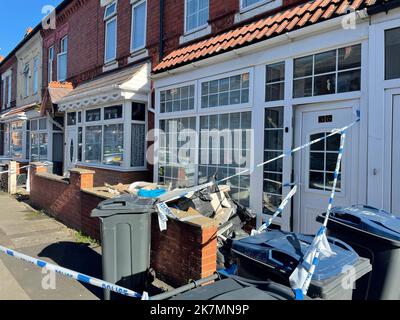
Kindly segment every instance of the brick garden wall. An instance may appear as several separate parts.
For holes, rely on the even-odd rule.
[[[178,286],[186,284],[191,280],[197,280],[213,274],[216,270],[216,262],[217,242],[216,238],[217,228],[211,219],[201,217],[199,221],[186,222],[168,221],[168,230],[160,233],[157,215],[154,214],[152,221],[151,267],[156,270],[158,277],[172,285]],[[46,210],[51,215],[68,226],[81,231],[95,239],[100,240],[100,220],[96,218],[91,218],[90,213],[104,198],[89,191],[93,186],[96,174],[92,171],[83,169],[75,169],[70,171],[70,180],[65,180],[61,177],[46,173],[47,169],[39,164],[34,162],[31,172],[31,189],[30,200],[33,206]]]
[[[87,169],[91,170],[95,173],[94,178],[94,187],[98,187],[102,186],[106,183],[113,185],[120,183],[125,184],[130,184],[136,181],[145,181],[149,182],[152,181],[152,176],[150,171],[146,170],[147,171],[124,172],[116,171],[105,169],[86,167],[81,165],[77,165],[78,168]]]

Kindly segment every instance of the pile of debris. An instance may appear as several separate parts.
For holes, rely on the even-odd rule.
[[[221,268],[230,266],[232,262],[230,256],[230,247],[232,240],[246,237],[250,234],[243,230],[247,223],[255,219],[256,215],[238,202],[230,196],[230,187],[226,185],[219,185],[215,182],[211,182],[204,185],[191,188],[175,189],[154,183],[142,182],[137,182],[130,185],[124,185],[120,184],[115,186],[104,185],[112,195],[131,194],[141,197],[147,197],[154,198],[167,205],[169,210],[182,221],[186,221],[192,218],[203,216],[215,220],[218,225],[218,267]]]

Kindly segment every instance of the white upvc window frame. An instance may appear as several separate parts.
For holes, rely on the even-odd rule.
[[[147,0],[131,0],[132,11],[131,16],[131,37],[130,50],[131,54],[142,50],[146,48],[147,34]],[[143,45],[139,47],[135,48],[133,47],[134,43],[134,37],[135,33],[134,26],[134,18],[135,8],[143,4],[144,3],[145,5],[145,20]]]
[[[267,3],[275,1],[276,0],[257,0],[259,1],[250,5],[245,6],[244,4],[245,0],[240,0],[240,9],[243,10],[250,10],[260,6]]]
[[[236,70],[204,78],[198,80],[198,87],[196,99],[198,108],[197,107],[197,112],[201,115],[212,113],[224,113],[237,112],[237,110],[243,110],[252,109],[253,102],[254,74],[252,68],[243,68],[245,69]],[[242,75],[248,73],[249,75],[249,101],[246,103],[233,104],[221,106],[202,108],[201,103],[202,91],[202,83],[226,78],[234,76]]]
[[[203,116],[231,114],[236,113],[251,112],[253,117],[254,108],[253,107],[254,83],[254,69],[250,67],[244,68],[224,73],[220,73],[209,77],[204,77],[191,81],[176,83],[172,85],[164,86],[156,88],[156,111],[155,126],[158,131],[160,128],[160,121],[183,118],[189,118],[194,117],[196,121],[196,131],[199,132],[200,128],[200,120]],[[201,108],[201,83],[219,79],[221,79],[241,74],[249,73],[249,99],[248,103],[243,103],[239,104],[208,108]],[[161,99],[161,92],[166,90],[183,87],[184,86],[195,85],[195,102],[194,109],[185,111],[178,112],[160,113]],[[196,138],[195,155],[196,162],[195,167],[195,185],[199,180],[199,161],[198,161],[200,153],[199,145],[200,145],[199,137]],[[154,181],[159,181],[159,160],[156,155],[154,166]],[[155,150],[159,150],[159,141],[155,141]]]
[[[8,69],[1,77],[2,83],[3,83],[2,92],[2,107],[3,109],[7,109],[11,107],[12,85],[12,69]],[[6,97],[6,91],[7,93],[7,100]],[[7,84],[7,80],[8,78],[8,82]]]
[[[248,6],[243,5],[244,1],[242,0],[237,0],[241,3],[239,3],[240,8],[239,9],[240,11],[235,15],[234,22],[237,23],[248,19],[252,17],[262,13],[279,7],[283,4],[283,0],[261,0],[258,2]]]
[[[147,162],[146,158],[147,146],[147,140],[143,141],[145,145],[144,149],[145,153],[143,166],[135,167],[131,166],[131,128],[132,124],[145,124],[145,133],[147,136],[148,124],[148,103],[143,101],[123,100],[83,109],[76,110],[76,118],[77,120],[75,125],[71,126],[75,128],[78,135],[79,128],[82,128],[82,157],[81,161],[77,161],[77,164],[86,167],[90,167],[122,172],[139,171],[147,170]],[[123,125],[123,140],[124,144],[123,159],[121,166],[104,164],[104,127],[107,125],[112,125],[117,124]],[[102,126],[101,145],[101,162],[86,162],[86,128],[93,126]],[[132,103],[135,102],[145,104],[145,121],[136,121],[132,120]],[[108,107],[117,106],[122,105],[122,117],[117,119],[104,120],[104,110]],[[86,111],[100,109],[100,120],[88,122],[86,120]],[[81,112],[81,122],[78,122],[78,112]],[[66,112],[65,119],[67,125],[67,116],[68,112]]]
[[[126,160],[128,161],[129,160],[128,164],[130,168],[139,169],[146,169],[147,159],[147,148],[148,120],[148,104],[142,101],[128,101],[129,105],[128,107],[129,111],[126,116],[128,125],[129,126],[129,130],[124,131],[124,134],[129,134],[129,137],[125,136],[125,141],[127,138],[130,143],[128,144],[130,145],[124,146],[124,150],[127,154],[129,152],[128,156]],[[143,166],[136,167],[132,166],[132,149],[131,151],[132,145],[131,139],[132,131],[132,125],[135,125],[133,124],[143,125],[143,123],[145,127],[144,129],[145,131],[144,148],[145,153],[144,154],[144,159]],[[144,105],[145,107],[145,120],[143,121],[136,120],[132,120],[132,104],[135,103],[139,103]]]
[[[292,88],[292,99],[295,104],[300,104],[304,101],[310,101],[310,103],[321,101],[325,101],[329,99],[337,100],[340,96],[352,98],[355,97],[359,97],[361,93],[362,83],[364,81],[362,77],[363,61],[363,45],[362,41],[357,41],[355,42],[350,42],[344,46],[342,45],[326,49],[322,49],[318,50],[306,55],[299,55],[293,56],[293,60],[292,79],[293,83]],[[347,47],[358,46],[359,44],[361,52],[361,57],[360,66],[352,68],[341,70],[338,69],[339,50]],[[343,72],[355,71],[360,70],[360,90],[349,91],[343,92],[338,92],[338,75]],[[326,73],[315,74],[315,56],[322,53],[328,52],[330,51],[336,51],[336,64],[335,71],[326,72]],[[335,73],[335,92],[328,94],[314,95],[315,88],[314,87],[316,77],[326,75]],[[294,77],[295,60],[301,58],[310,57],[311,56],[313,61],[312,66],[312,71],[311,75],[299,77]],[[306,78],[312,78],[312,92],[311,96],[298,97],[294,97],[295,88],[294,87],[294,81]]]
[[[115,1],[106,6],[104,16],[105,29],[104,48],[104,62],[105,64],[109,64],[115,61],[117,54],[117,49],[118,41],[117,37],[118,33],[117,9],[117,1]],[[114,52],[112,57],[107,58],[108,33],[108,24],[115,22],[115,47]],[[107,15],[107,11],[111,6],[115,6],[115,9],[111,14]]]
[[[68,35],[65,35],[60,41],[60,52],[57,56],[57,81],[65,81],[67,77],[68,73]],[[61,56],[66,56],[66,65],[65,67],[66,73],[65,77],[61,77],[60,74],[60,57],[63,57]],[[66,42],[66,47],[65,44],[65,40]]]
[[[24,98],[28,97],[29,96],[30,84],[30,67],[29,62],[25,64],[23,73],[24,79]]]
[[[41,159],[40,156],[40,144],[39,142],[37,143],[38,149],[38,158],[36,161],[46,161],[50,160],[50,140],[52,129],[52,124],[48,121],[47,117],[42,117],[40,118],[31,119],[30,121],[29,148],[29,154],[25,157],[31,161],[35,161],[32,159],[32,148],[33,144],[32,141],[32,135],[37,133],[39,141],[40,136],[40,134],[47,134],[47,150],[46,159]],[[40,120],[46,120],[46,128],[44,129],[40,129]],[[32,129],[32,122],[36,122],[37,125],[35,130]]]
[[[33,60],[33,94],[37,94],[39,90],[39,58],[36,56]]]
[[[26,121],[20,120],[17,120],[9,122],[9,130],[10,138],[9,143],[10,157],[11,157],[16,160],[26,160],[25,142],[26,136]],[[12,141],[12,138],[13,132],[17,132],[21,133],[22,137],[21,138],[21,149],[22,149],[21,153],[21,157],[15,157],[14,152]],[[21,122],[23,127],[15,129],[12,128],[12,124],[17,122]]]
[[[6,99],[7,85],[8,84],[7,81],[8,76],[6,76],[6,78],[5,76],[3,80],[2,78],[2,109],[6,109],[8,102],[5,101]],[[7,98],[8,100],[8,97]]]
[[[53,71],[54,53],[54,45],[52,45],[52,46],[48,48],[48,67],[47,78],[48,76],[47,83],[48,83],[52,82],[53,78]]]
[[[195,27],[191,29],[188,29],[187,23],[188,15],[188,1],[190,0],[184,0],[184,5],[185,3],[184,10],[184,26],[185,34],[191,34],[204,29],[209,25],[208,21],[207,21],[203,24]],[[210,15],[210,0],[206,0],[208,1],[208,18]],[[195,0],[199,2],[201,0]]]

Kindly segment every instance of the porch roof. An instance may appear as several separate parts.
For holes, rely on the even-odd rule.
[[[287,8],[279,12],[267,13],[267,16],[199,42],[185,46],[170,53],[153,69],[153,73],[160,73],[204,59],[272,38],[286,33],[328,20],[347,14],[349,10],[362,10],[370,7],[375,4],[378,0],[313,0],[299,5]]]
[[[13,120],[25,119],[26,117],[26,112],[40,107],[37,103],[33,103],[31,104],[16,108],[14,108],[0,115],[0,122],[7,122]]]
[[[84,83],[78,86],[74,89],[70,91],[64,96],[57,100],[59,111],[64,111],[75,110],[100,104],[119,100],[133,98],[134,95],[140,95],[142,100],[144,95],[146,96],[150,89],[149,82],[149,67],[147,63],[139,66],[129,67],[123,69],[119,69],[114,72],[102,75],[95,79]]]

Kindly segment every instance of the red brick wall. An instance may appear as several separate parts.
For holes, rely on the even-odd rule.
[[[92,218],[90,215],[93,209],[95,209],[99,203],[105,200],[94,195],[89,194],[85,192],[80,192],[81,202],[81,228],[82,232],[90,236],[91,237],[100,241],[101,236],[100,235],[100,219],[96,218]]]
[[[165,0],[164,25],[164,56],[181,46],[178,39],[184,34],[184,0]],[[207,37],[223,32],[234,27],[234,15],[239,12],[240,0],[210,0],[209,20],[212,30],[212,34]],[[148,9],[152,14],[148,16],[147,46],[152,57],[153,65],[158,64],[159,60],[159,18],[160,11],[159,0],[148,0]],[[271,14],[275,11],[279,11],[288,6],[301,2],[306,2],[309,0],[283,0],[282,7],[273,10],[269,12],[262,13],[262,15]],[[254,20],[260,18],[254,16]],[[199,41],[197,38],[194,42]]]
[[[60,51],[60,40],[66,34],[68,34],[68,68],[67,81],[71,81],[76,85],[83,81],[90,80],[99,75],[103,72],[104,60],[105,32],[104,13],[105,7],[100,7],[100,0],[75,0],[70,4],[57,15],[57,30],[44,30],[42,33],[44,40],[43,65],[43,85],[47,86],[48,81],[47,74],[48,49],[53,45],[55,46],[55,57]],[[119,63],[119,68],[127,65],[130,53],[131,35],[131,21],[132,7],[129,0],[119,0],[117,10],[117,55],[116,59]],[[56,80],[57,69],[56,62],[54,60],[53,71],[53,80]],[[65,27],[68,32],[59,32]]]
[[[31,181],[30,202],[36,207],[43,208],[56,219],[75,229],[80,230],[82,226],[81,215],[81,199],[80,195],[81,191],[81,187],[90,187],[93,183],[93,174],[84,174],[72,173],[68,183],[48,179],[48,178],[36,175],[36,172],[42,173],[48,170],[44,167],[37,167],[33,166],[31,173]]]
[[[129,184],[133,183],[137,181],[141,181],[152,182],[152,176],[150,171],[125,172],[122,172],[106,169],[95,168],[78,165],[77,167],[91,170],[95,172],[94,179],[94,186],[97,187],[104,186],[105,182],[112,185],[115,185],[120,183],[125,184]]]
[[[195,280],[207,277],[213,274],[216,270],[217,249],[216,227],[210,227],[203,229],[199,227],[174,221],[169,221],[167,231],[160,233],[158,222],[155,217],[152,224],[152,251],[151,258],[152,264],[160,276],[161,279],[172,285],[178,286],[187,284],[191,280]]]

